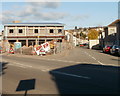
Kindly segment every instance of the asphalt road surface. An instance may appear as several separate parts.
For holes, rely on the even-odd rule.
[[[119,71],[120,67],[119,66],[119,59],[117,56],[113,56],[108,54],[101,53],[100,51],[87,49],[79,48],[75,48],[67,53],[66,55],[60,55],[62,56],[57,55],[49,57],[32,56],[16,55],[2,55],[1,64],[1,69],[0,73],[1,73],[0,79],[2,76],[2,93],[5,94],[27,94],[27,96],[31,96],[28,94],[59,94],[59,96],[61,96],[64,94],[119,94],[120,90],[119,84],[119,76],[120,78]]]

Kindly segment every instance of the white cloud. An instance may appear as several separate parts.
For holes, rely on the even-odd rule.
[[[28,5],[33,7],[36,8],[58,8],[60,6],[60,2],[28,2]]]
[[[2,14],[0,14],[0,21],[2,21]]]
[[[88,16],[90,15],[75,15],[77,16],[73,16],[73,20],[84,20],[90,17]]]
[[[2,15],[3,16],[2,21],[4,23],[9,23],[15,20],[20,20],[22,22],[34,22],[38,21],[36,22],[45,21],[55,21],[64,20],[73,21],[75,22],[79,20],[83,20],[89,17],[86,15],[82,15],[72,14],[65,12],[61,12],[57,11],[57,9],[60,5],[60,2],[28,2],[27,4],[26,2],[24,6],[21,6],[21,4],[18,5],[18,9],[19,9],[18,11],[16,6],[16,10],[12,10],[4,11]],[[51,10],[48,9],[51,8]]]
[[[59,7],[59,3],[57,2],[51,2],[53,3],[49,2],[29,2],[28,4],[27,2],[25,6],[17,5],[19,6],[17,7],[22,9],[18,11],[16,8],[16,10],[12,10],[4,11],[2,15],[3,17],[2,19],[3,23],[11,22],[15,20],[19,20],[23,22],[27,20],[29,21],[44,20],[58,20],[63,18],[68,14],[61,12],[49,12],[49,9],[48,12],[43,12],[48,8],[52,8],[50,9],[54,10]]]
[[[33,16],[36,20],[59,20],[67,17],[69,15],[67,13],[59,12],[35,12]]]
[[[88,19],[89,17],[90,19],[90,15],[86,14],[80,14],[82,15],[78,14],[69,14],[69,17],[65,20],[70,21],[76,22],[77,20],[77,22],[80,21],[84,21]]]
[[[25,2],[60,2],[62,0],[25,0]]]
[[[2,2],[61,2],[59,1],[64,2],[119,2],[119,0],[2,0]]]

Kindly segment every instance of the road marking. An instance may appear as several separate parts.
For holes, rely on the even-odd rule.
[[[26,67],[32,67],[32,66],[19,63],[15,62],[11,62],[14,63],[17,65],[23,66]]]
[[[53,60],[53,61],[57,59],[50,59],[50,60]],[[49,60],[49,59],[48,59]]]
[[[90,63],[90,64],[98,64],[95,62],[95,63],[92,62],[66,61],[66,60],[60,60],[59,58],[58,60],[55,60],[56,59],[52,60],[52,61],[66,62],[66,63],[84,64],[84,63],[87,64]],[[42,58],[42,60],[48,60],[48,61],[51,61],[51,59],[44,59]],[[8,60],[3,60],[7,62],[9,62]],[[74,65],[74,64],[70,64],[70,65]],[[13,62],[13,61],[10,61]],[[33,67],[31,66],[31,67]],[[20,63],[19,64],[20,64]],[[98,63],[99,64],[99,63]],[[27,65],[26,65],[27,66]]]
[[[100,63],[101,65],[107,65],[102,63],[103,62],[97,61],[98,63]],[[108,65],[108,64],[107,64]]]
[[[89,62],[85,62],[73,61],[65,60],[55,59],[51,59],[47,58],[49,59],[45,58],[38,58],[42,60],[55,61],[62,62],[71,63],[85,63],[96,64],[96,63]],[[87,53],[90,57],[91,55],[90,56],[87,52],[86,55]],[[99,63],[98,62],[98,64],[99,64]],[[72,65],[73,65],[74,64],[72,64]]]
[[[91,57],[95,60],[97,59],[95,57]]]
[[[10,65],[23,68],[31,68],[38,69],[44,72],[47,72],[51,70],[43,66],[38,67],[34,67],[32,66],[19,63],[15,62],[11,62],[14,64],[7,64]]]
[[[10,65],[19,67],[23,68],[27,68],[27,67],[16,64],[8,64]]]
[[[87,79],[92,79],[89,77],[83,76],[72,74],[64,73],[64,72],[52,71],[55,73],[65,75],[74,77]]]
[[[83,52],[93,59],[99,63],[99,64],[104,65],[104,64],[91,55],[89,53],[85,52]]]
[[[16,62],[11,62],[14,64],[7,64],[10,65],[19,67],[26,68],[31,67],[33,66],[21,64]],[[8,62],[7,59],[6,61]]]
[[[103,64],[103,63],[99,61],[95,58],[92,56],[93,59],[99,63],[87,62],[81,62],[77,61],[79,62],[73,61],[60,60],[58,59],[59,60],[54,59],[50,60],[52,59],[39,58],[43,60],[56,61],[69,63],[73,63],[75,64],[70,64],[68,65],[81,64],[95,64],[108,65],[113,66],[117,66],[119,65],[107,64]],[[40,67],[42,66],[39,67],[36,67],[36,68],[32,66],[19,63],[15,62],[14,62],[15,63],[20,65],[20,67],[27,68],[32,68],[37,69],[45,71],[43,72],[49,71],[53,69],[56,69],[54,68],[48,68],[44,67],[43,69],[43,65],[41,69]],[[4,60],[1,61],[4,62],[2,61],[9,62],[9,59],[6,60],[5,58]],[[91,55],[86,52],[84,53],[88,55],[91,57]],[[11,62],[12,64],[13,62],[12,60]],[[9,64],[8,63],[8,65],[9,65]],[[16,64],[14,64],[14,65],[15,65]]]
[[[47,59],[43,58],[45,59],[41,58],[44,60],[48,60],[51,61],[49,60],[54,61],[66,62],[73,62],[74,63],[76,61],[69,61],[56,59]]]
[[[46,72],[50,71],[50,69],[43,69],[40,71]]]
[[[51,60],[51,61],[67,62],[67,63],[90,63],[90,64],[97,64],[97,63],[92,63],[92,62],[80,62],[78,61],[76,62],[76,61],[69,61],[70,60],[66,61],[66,60],[60,60],[60,59],[57,59],[57,60],[56,59],[45,59],[45,58],[44,59],[42,58],[43,60],[49,60],[50,61]],[[91,56],[91,55],[90,55]],[[95,58],[94,59],[95,59]],[[98,63],[99,64],[99,63]],[[73,64],[72,64],[73,65]]]
[[[34,68],[32,66],[26,65],[21,64],[13,62],[16,64],[8,64],[10,65],[23,68],[28,68],[38,69],[44,72],[47,72],[51,70],[49,69],[48,69],[44,67],[45,68],[41,67],[42,68],[38,67],[34,67]]]

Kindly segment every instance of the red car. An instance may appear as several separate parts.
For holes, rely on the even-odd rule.
[[[80,47],[85,46],[82,44],[80,44]]]
[[[112,48],[112,45],[107,45],[103,48],[103,52],[108,53],[110,53],[110,49]]]

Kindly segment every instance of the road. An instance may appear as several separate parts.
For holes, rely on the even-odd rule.
[[[45,56],[47,57],[34,56],[14,55],[2,55],[2,62],[1,60],[2,68],[2,74],[0,77],[2,77],[2,93],[5,94],[25,94],[25,92],[27,92],[26,94],[118,94],[119,91],[120,93],[119,82],[119,69],[120,69],[118,61],[119,61],[117,56],[113,56],[108,54],[101,53],[100,51],[87,49],[79,48],[75,48],[70,51],[65,55]]]

